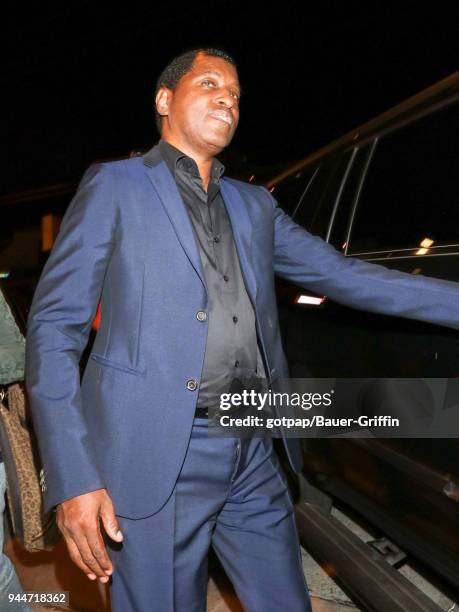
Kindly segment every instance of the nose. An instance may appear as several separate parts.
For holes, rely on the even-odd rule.
[[[217,103],[222,106],[224,106],[227,108],[231,108],[234,106],[235,100],[233,96],[231,94],[229,90],[222,88],[219,92],[217,98]]]

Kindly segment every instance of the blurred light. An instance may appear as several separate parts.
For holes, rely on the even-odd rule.
[[[42,240],[41,247],[43,252],[49,252],[52,248],[59,229],[60,219],[57,215],[50,213],[42,216],[41,225],[41,230]]]
[[[347,246],[347,241],[343,243],[342,247],[343,251]]]
[[[10,274],[10,272],[6,271],[0,271],[0,278],[8,278]]]
[[[275,190],[275,186],[273,186],[269,188],[269,192],[271,192],[271,193]]]
[[[96,315],[92,323],[92,329],[97,332],[100,326],[101,314],[101,307],[100,302],[97,307]]]
[[[336,566],[333,565],[329,563],[322,564],[321,562],[321,568],[331,577],[337,576],[338,574],[337,569],[336,571]]]
[[[426,248],[420,248],[414,253],[417,255],[425,255],[428,251],[430,249]]]
[[[326,298],[324,297],[319,297],[301,294],[300,294],[296,296],[294,300],[294,304],[305,304],[310,305],[319,306],[324,302]]]
[[[252,182],[255,178],[255,176],[256,175],[252,174],[249,179],[249,182]]]
[[[427,248],[431,247],[434,242],[435,241],[427,237],[420,242],[420,246],[426,248]]]

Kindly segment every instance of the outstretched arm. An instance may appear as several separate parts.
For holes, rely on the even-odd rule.
[[[459,330],[459,284],[452,282],[401,272],[355,258],[346,257],[319,237],[312,235],[296,223],[280,208],[269,192],[265,190],[272,203],[274,219],[274,272],[292,282],[345,305],[358,309],[384,314],[400,316],[435,323]]]

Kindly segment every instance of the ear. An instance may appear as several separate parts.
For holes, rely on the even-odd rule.
[[[169,105],[172,98],[173,92],[169,89],[165,87],[161,87],[158,91],[155,99],[156,109],[160,116],[167,116],[169,113]]]

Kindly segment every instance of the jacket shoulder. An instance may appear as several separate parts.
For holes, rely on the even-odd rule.
[[[90,181],[95,180],[104,185],[113,194],[117,193],[121,190],[138,181],[140,175],[143,171],[144,165],[140,156],[133,158],[129,158],[112,161],[94,161],[85,171],[78,188],[80,188]]]
[[[89,167],[95,167],[103,169],[107,175],[117,176],[118,175],[138,171],[144,167],[143,158],[139,156],[131,158],[127,158],[111,161],[105,161],[95,162]]]
[[[231,178],[225,177],[224,180],[238,190],[241,195],[251,200],[255,199],[262,204],[268,205],[272,208],[273,206],[272,201],[272,197],[268,190],[263,186],[262,186]]]

